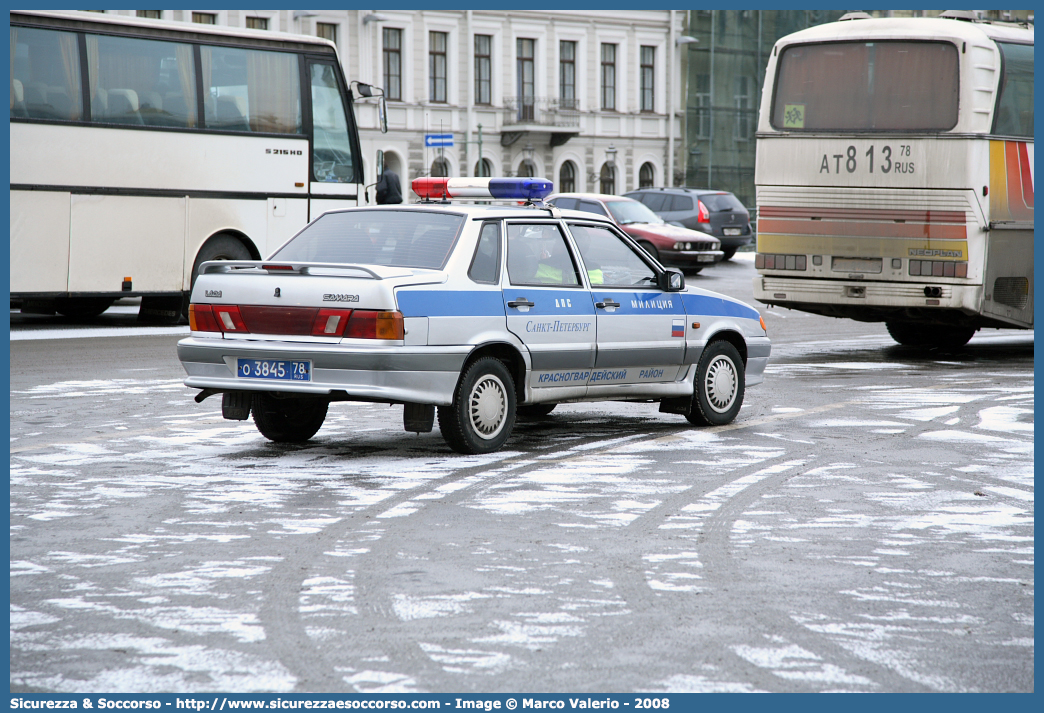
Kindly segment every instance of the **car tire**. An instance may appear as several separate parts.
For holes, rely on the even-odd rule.
[[[64,316],[77,319],[97,317],[103,313],[112,305],[115,300],[111,298],[97,297],[87,297],[83,298],[57,298],[55,302],[55,311]]]
[[[889,333],[898,344],[911,347],[928,348],[956,349],[964,346],[973,336],[977,330],[974,328],[927,324],[911,322],[886,322],[886,327]]]
[[[726,261],[731,259],[737,252],[737,248],[722,248],[723,252],[723,256],[721,261]]]
[[[510,437],[516,417],[516,399],[514,382],[508,369],[500,360],[490,357],[482,357],[469,366],[459,383],[451,406],[438,406],[439,427],[446,442],[454,451],[465,454],[481,454],[498,450]]]
[[[549,415],[555,408],[557,404],[530,404],[526,405],[521,405],[517,407],[517,411],[518,417],[533,420],[541,419]]]
[[[656,260],[659,261],[659,253],[656,247],[650,243],[646,241],[642,241],[637,244],[642,248],[650,255]]]
[[[698,363],[691,406],[686,416],[690,423],[701,426],[718,426],[728,424],[736,418],[742,405],[745,389],[745,375],[743,362],[738,351],[734,345],[724,340],[716,340],[707,345],[702,354]]]
[[[329,402],[322,398],[311,397],[295,398],[279,398],[267,393],[256,393],[252,399],[251,408],[254,422],[259,432],[269,440],[279,443],[297,443],[307,441],[321,428],[327,414]]]

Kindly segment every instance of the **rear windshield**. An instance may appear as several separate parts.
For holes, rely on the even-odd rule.
[[[933,41],[924,42],[904,41],[869,42],[862,41],[789,46],[781,52],[770,123],[775,129],[789,131],[939,131],[954,128],[958,117],[958,56],[956,47],[949,43]]]
[[[364,264],[400,267],[443,269],[464,221],[464,216],[439,212],[382,210],[361,210],[325,214],[307,227],[269,259],[281,261]]]
[[[619,224],[624,225],[636,223],[643,223],[660,224],[665,222],[644,204],[633,200],[607,201],[607,206],[612,215]]]
[[[699,196],[699,200],[702,201],[709,211],[716,212],[726,211],[747,212],[742,203],[732,193],[718,193],[716,194],[704,194]]]
[[[1034,97],[1033,81],[1034,77],[1034,49],[1032,45],[1023,45],[1007,43],[998,43],[1003,57],[1003,74],[995,117],[993,133],[1002,135],[1024,137],[1033,137]]]

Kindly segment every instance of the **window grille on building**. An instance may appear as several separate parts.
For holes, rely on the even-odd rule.
[[[641,104],[640,109],[644,112],[653,112],[655,109],[654,105],[655,47],[649,46],[641,46],[640,51],[640,90]]]
[[[535,39],[519,38],[516,45],[517,63],[518,109],[518,121],[533,121],[534,117],[535,89]]]
[[[558,186],[555,187],[561,192],[576,192],[576,168],[574,162],[566,160],[562,165],[560,169]]]
[[[616,44],[602,43],[601,48],[601,110],[616,110]]]
[[[447,99],[447,42],[448,32],[429,31],[429,98],[431,102],[445,103]]]
[[[653,165],[647,161],[641,167],[639,173],[639,188],[644,188],[653,187],[655,180],[655,171]]]
[[[246,26],[248,29],[269,30],[269,22],[268,18],[256,17],[246,17]]]
[[[210,13],[192,12],[192,22],[199,24],[215,25],[217,24],[216,20],[217,18],[216,14]]]
[[[475,103],[487,105],[491,103],[492,35],[475,35],[474,40],[475,70]]]
[[[577,109],[576,90],[576,48],[577,42],[562,40],[560,44],[559,93],[560,101],[562,109]]]
[[[602,194],[613,195],[616,193],[616,173],[615,169],[610,163],[606,162],[601,168],[600,177],[600,191]]]
[[[384,87],[387,100],[402,101],[402,30],[397,28],[383,28],[383,57]]]

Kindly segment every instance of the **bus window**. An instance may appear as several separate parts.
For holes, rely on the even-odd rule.
[[[298,58],[296,54],[218,47],[203,46],[201,50],[206,128],[280,134],[302,134],[302,120]]]
[[[1033,96],[1034,68],[1033,64],[1034,50],[1033,45],[998,43],[1003,57],[1003,76],[996,110],[993,134],[1033,138],[1034,132],[1033,120],[1034,116]]]
[[[958,117],[958,55],[955,45],[942,42],[891,41],[875,42],[860,41],[789,46],[781,53],[771,116],[772,127],[786,131],[939,131],[954,128]]]
[[[10,27],[11,53],[11,116],[36,119],[79,120],[82,115],[82,107],[79,54],[77,36],[73,33],[21,27]]]
[[[315,180],[321,182],[350,183],[355,181],[355,169],[347,119],[335,71],[332,64],[312,63],[311,68],[311,87],[314,142],[313,169]]]
[[[110,36],[86,35],[92,120],[97,122],[190,128],[196,126],[196,89],[192,46],[185,44]]]

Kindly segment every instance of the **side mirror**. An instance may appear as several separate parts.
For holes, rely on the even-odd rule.
[[[383,95],[379,97],[378,104],[378,113],[381,133],[387,133],[388,129],[386,100]]]
[[[373,93],[371,85],[360,82],[356,82],[356,86],[360,96],[367,97],[373,96]]]
[[[384,172],[384,154],[383,150],[378,150],[376,160],[376,173],[378,182],[382,176]]]
[[[666,271],[658,275],[657,286],[662,290],[666,292],[679,292],[685,289],[684,275],[681,271],[673,268],[668,268]]]

